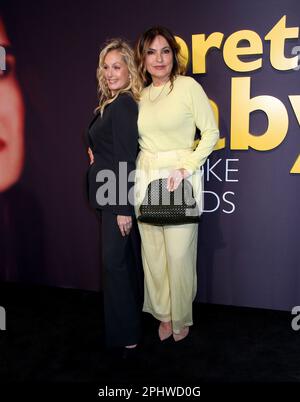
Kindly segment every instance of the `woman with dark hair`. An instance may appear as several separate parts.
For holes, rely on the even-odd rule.
[[[166,27],[153,27],[140,36],[136,50],[136,60],[140,76],[145,86],[141,97],[138,122],[140,151],[137,161],[136,194],[136,214],[139,215],[139,208],[143,200],[148,184],[155,179],[166,177],[168,191],[174,191],[184,178],[191,182],[200,211],[202,211],[202,186],[200,169],[213,149],[219,137],[219,133],[209,101],[201,86],[193,78],[183,76],[184,68],[180,65],[179,56],[180,48],[174,36]],[[161,340],[169,338],[172,334],[175,341],[183,340],[189,333],[189,326],[193,325],[192,312],[192,303],[196,294],[196,267],[198,227],[196,223],[191,224],[156,226],[139,222],[139,228],[142,244],[142,257],[145,279],[145,295],[143,311],[151,313],[160,323],[158,332]],[[193,150],[196,126],[201,132],[201,139],[197,147]]]
[[[134,53],[130,46],[120,38],[109,42],[100,52],[97,73],[99,96],[99,103],[96,114],[89,127],[88,135],[91,164],[88,172],[89,192],[89,199],[91,204],[97,211],[101,220],[103,268],[104,276],[103,290],[104,296],[104,310],[106,330],[106,344],[111,347],[123,347],[123,358],[132,356],[139,340],[140,328],[140,316],[138,282],[138,267],[134,255],[133,245],[134,217],[133,196],[130,200],[130,190],[135,180],[129,176],[134,172],[138,145],[138,136],[137,123],[138,109],[137,102],[140,96],[141,84],[134,61]]]

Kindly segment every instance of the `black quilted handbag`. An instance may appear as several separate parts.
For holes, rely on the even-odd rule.
[[[183,179],[177,189],[171,192],[167,188],[167,178],[155,180],[149,183],[144,199],[140,207],[140,214],[137,219],[141,222],[159,226],[166,225],[176,225],[192,223],[199,223],[199,219],[200,219],[198,206],[194,198],[192,184],[187,180]]]

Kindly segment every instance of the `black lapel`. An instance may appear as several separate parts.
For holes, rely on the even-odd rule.
[[[95,115],[93,117],[88,127],[89,128],[90,128],[100,113],[100,111],[97,111]]]

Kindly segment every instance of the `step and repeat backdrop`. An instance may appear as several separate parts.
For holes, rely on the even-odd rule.
[[[153,25],[165,25],[175,33],[187,63],[187,74],[193,76],[204,88],[211,102],[219,125],[221,138],[203,169],[205,185],[205,210],[199,228],[198,263],[198,301],[212,303],[289,310],[300,303],[300,71],[300,4],[298,0],[278,0],[242,2],[233,0],[209,2],[189,1],[181,2],[152,0],[147,2],[116,0],[112,3],[96,0],[73,2],[69,1],[45,0],[37,3],[33,1],[7,1],[0,8],[0,280],[44,284],[52,286],[97,290],[101,288],[101,260],[99,225],[96,215],[88,206],[86,195],[86,171],[89,163],[86,150],[85,133],[97,103],[96,72],[99,50],[106,39],[118,37],[127,38],[133,46],[139,35]]]

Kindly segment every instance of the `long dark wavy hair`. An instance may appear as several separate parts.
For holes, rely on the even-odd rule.
[[[167,28],[162,26],[154,26],[143,33],[140,37],[136,46],[135,53],[135,59],[137,66],[139,75],[145,87],[152,83],[152,79],[150,73],[146,70],[145,63],[145,59],[147,50],[155,38],[155,37],[160,36],[164,37],[168,43],[171,49],[173,56],[173,66],[170,75],[171,86],[171,90],[172,90],[175,77],[178,75],[185,73],[185,66],[181,63],[179,58],[180,46],[176,41],[174,34]]]

